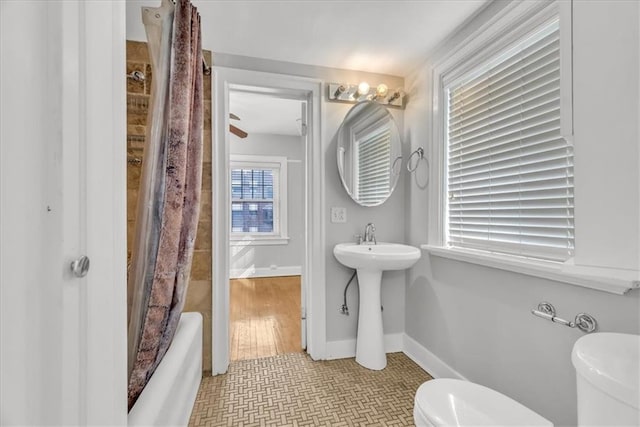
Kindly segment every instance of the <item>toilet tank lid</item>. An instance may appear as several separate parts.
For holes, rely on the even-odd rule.
[[[626,403],[635,408],[640,408],[639,396],[640,384],[640,336],[631,334],[613,333],[596,333],[583,336],[577,340],[572,350],[572,361],[577,373],[594,386],[613,397]]]

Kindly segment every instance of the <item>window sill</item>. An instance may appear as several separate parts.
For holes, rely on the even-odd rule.
[[[290,239],[289,237],[275,236],[250,236],[236,237],[232,236],[230,239],[230,246],[243,246],[266,245],[284,245],[288,244]]]
[[[625,294],[632,289],[640,288],[640,275],[638,271],[595,267],[575,266],[571,260],[564,263],[527,259],[514,256],[488,253],[466,249],[435,246],[425,244],[420,247],[431,255],[480,265],[542,278],[621,295]]]

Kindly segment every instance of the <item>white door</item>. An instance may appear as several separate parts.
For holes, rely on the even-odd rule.
[[[0,349],[0,421],[9,425],[75,425],[98,424],[122,425],[126,423],[126,286],[124,281],[126,257],[124,188],[124,173],[118,173],[117,154],[125,170],[124,63],[124,6],[118,2],[86,2],[80,0],[38,2],[0,1],[1,85],[1,184]],[[70,263],[82,255],[88,255],[92,262],[87,276],[78,278],[71,272]]]

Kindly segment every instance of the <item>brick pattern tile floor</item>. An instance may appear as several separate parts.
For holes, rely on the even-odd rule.
[[[253,360],[232,361],[227,374],[203,378],[190,421],[190,426],[407,426],[413,426],[413,399],[418,386],[432,377],[402,353],[388,354],[388,365],[383,371],[372,371],[360,366],[352,359],[313,362],[305,353],[294,353]]]

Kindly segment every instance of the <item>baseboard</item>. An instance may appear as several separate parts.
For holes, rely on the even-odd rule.
[[[422,345],[406,334],[401,334],[403,337],[402,347],[405,354],[427,372],[434,378],[455,378],[463,380],[468,380],[464,376],[451,367]]]
[[[254,278],[267,277],[292,276],[301,275],[301,266],[280,266],[273,268],[268,267],[262,268],[251,267],[242,269],[230,269],[230,278]]]
[[[330,341],[326,342],[326,359],[331,360],[349,358],[355,357],[356,351],[356,339],[348,339],[350,340]],[[385,350],[386,353],[403,352],[403,333],[396,333],[394,334],[385,334],[384,338]]]

